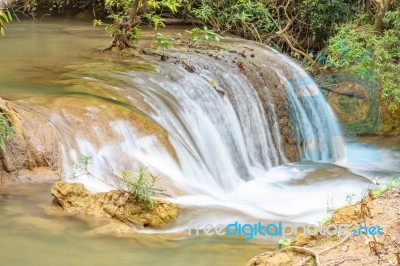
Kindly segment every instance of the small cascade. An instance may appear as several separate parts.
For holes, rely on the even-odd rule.
[[[101,88],[117,95],[113,100],[122,99],[139,110],[148,119],[146,123],[154,123],[166,132],[171,150],[156,135],[140,134],[143,125],[131,121],[126,117],[115,116],[102,126],[109,129],[98,130],[93,134],[76,129],[76,137],[64,145],[64,158],[66,174],[71,175],[70,162],[78,159],[79,153],[92,157],[92,165],[99,176],[110,170],[136,169],[139,164],[147,166],[167,179],[163,182],[180,195],[176,201],[187,205],[210,204],[227,206],[243,210],[247,206],[252,205],[248,212],[262,214],[266,211],[270,197],[263,194],[273,191],[261,183],[272,173],[271,169],[289,163],[284,146],[281,131],[288,131],[280,122],[282,112],[290,113],[291,122],[289,126],[293,135],[289,137],[295,140],[294,149],[298,148],[299,159],[322,162],[331,162],[342,158],[343,140],[339,124],[317,86],[309,75],[291,60],[268,47],[263,47],[249,42],[245,44],[258,53],[260,66],[266,74],[255,79],[247,76],[234,64],[221,60],[215,60],[204,54],[178,54],[180,60],[190,63],[194,70],[189,71],[181,65],[153,60],[154,71],[133,70],[122,72],[106,71],[81,78],[94,82]],[[106,190],[110,188],[99,181],[94,181],[85,176],[77,178],[92,190]],[[286,111],[277,108],[271,93],[279,87],[288,106]],[[112,131],[113,141],[102,141],[102,136],[107,130]],[[258,186],[254,195],[257,199],[249,199],[249,187],[253,185]],[[279,80],[278,85],[272,86],[264,81],[269,79],[267,75]],[[51,121],[61,129],[62,117]],[[94,117],[99,116],[98,111],[89,110]]]

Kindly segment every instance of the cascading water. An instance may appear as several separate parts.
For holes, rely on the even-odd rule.
[[[299,76],[289,81],[285,76],[278,72],[281,79],[284,80],[290,104],[291,116],[295,135],[302,154],[302,159],[314,161],[332,162],[342,159],[344,155],[343,153],[344,141],[337,119],[330,107],[326,102],[317,85],[307,73],[297,65],[286,59],[291,68],[299,74]]]
[[[81,154],[92,156],[94,173],[99,176],[110,170],[136,169],[139,163],[149,167],[164,177],[163,183],[179,197],[172,200],[187,206],[216,206],[239,211],[251,216],[273,219],[281,217],[301,219],[297,216],[309,209],[303,206],[313,201],[307,190],[297,189],[296,193],[303,197],[302,205],[288,210],[288,206],[297,206],[292,200],[285,199],[282,189],[276,182],[280,178],[284,182],[301,178],[311,169],[289,166],[281,134],[282,127],[272,94],[273,87],[264,80],[270,77],[251,79],[234,64],[211,58],[207,55],[182,53],[176,56],[182,61],[190,62],[190,71],[182,65],[153,60],[154,71],[146,71],[104,72],[80,77],[94,82],[111,91],[137,108],[166,131],[173,150],[173,154],[156,136],[142,136],[139,132],[140,125],[116,117],[107,124],[117,137],[113,141],[95,145],[87,132],[78,132],[75,140],[64,145],[64,158],[66,174],[70,174],[69,163]],[[257,55],[260,69],[279,80],[279,85],[289,105],[287,110],[290,114],[292,130],[301,159],[319,162],[331,162],[343,158],[344,143],[339,124],[318,88],[309,75],[288,58],[267,47],[246,43]],[[89,189],[96,191],[110,189],[102,183],[82,175],[77,181],[84,182]],[[51,120],[59,129],[61,119]],[[280,200],[280,205],[271,206],[273,200]],[[97,130],[97,138],[102,138],[102,132]]]
[[[127,169],[136,170],[140,165],[149,166],[151,172],[161,176],[158,185],[175,197],[167,199],[183,205],[182,211],[171,227],[159,229],[139,228],[141,233],[162,235],[128,234],[134,238],[124,240],[106,237],[103,233],[122,235],[100,219],[83,219],[63,216],[51,205],[50,184],[3,185],[0,192],[2,264],[42,265],[45,260],[60,263],[98,265],[110,261],[120,264],[180,265],[188,262],[192,265],[242,265],[254,255],[276,247],[277,239],[257,237],[248,242],[229,237],[218,237],[187,239],[187,229],[208,224],[255,223],[261,220],[263,224],[280,221],[284,223],[303,222],[316,224],[327,216],[326,207],[334,208],[346,204],[346,196],[355,193],[354,200],[358,200],[366,188],[377,188],[368,180],[377,175],[382,186],[386,186],[384,178],[400,174],[400,141],[386,137],[368,137],[341,144],[340,127],[311,78],[290,59],[267,47],[239,39],[223,41],[205,49],[197,49],[169,51],[167,63],[154,56],[127,57],[93,51],[94,46],[102,49],[107,43],[103,31],[74,20],[47,22],[53,15],[37,22],[25,21],[10,24],[5,38],[0,42],[0,97],[16,108],[10,114],[20,116],[26,139],[31,140],[33,149],[7,147],[7,155],[1,159],[5,168],[8,155],[17,151],[25,161],[18,162],[23,168],[19,176],[9,176],[23,181],[40,180],[57,167],[59,157],[63,158],[62,177],[72,182],[83,182],[92,191],[105,191],[113,188],[96,179],[82,175],[70,180],[74,168],[70,165],[82,155],[92,156],[88,171],[101,178],[106,178],[111,168],[117,172]],[[23,246],[26,256],[12,255]],[[50,165],[51,169],[36,169],[36,165]],[[144,32],[144,39],[154,33]],[[174,34],[181,30],[172,28]],[[27,172],[26,166],[34,168]],[[172,34],[169,28],[165,35]]]

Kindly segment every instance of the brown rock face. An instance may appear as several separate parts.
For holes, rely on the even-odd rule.
[[[52,186],[51,193],[62,207],[65,211],[72,213],[78,213],[90,216],[101,217],[111,217],[127,223],[131,223],[142,226],[157,227],[161,227],[172,223],[176,218],[180,208],[175,204],[163,200],[155,199],[152,208],[148,208],[130,197],[128,193],[116,190],[102,193],[97,193],[93,194],[86,189],[84,185],[79,183],[57,182]]]
[[[25,182],[29,181],[33,177],[39,178],[35,181],[55,180],[58,177],[50,172],[49,169],[56,169],[59,164],[59,140],[52,125],[46,119],[34,112],[18,105],[5,101],[0,98],[0,112],[4,113],[10,124],[14,127],[15,137],[5,139],[6,145],[6,151],[0,150],[0,183],[14,182],[16,181]],[[21,175],[21,171],[25,173],[24,175]],[[28,171],[32,174],[25,174]]]
[[[390,110],[386,101],[381,101],[380,109],[381,113],[382,121],[382,134],[386,135],[399,136],[400,136],[400,108],[394,111]]]

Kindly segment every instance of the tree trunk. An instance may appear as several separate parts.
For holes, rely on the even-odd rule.
[[[392,3],[395,1],[385,0],[374,0],[376,5],[377,10],[375,16],[375,20],[374,29],[376,33],[381,33],[383,30],[383,20],[385,16],[385,15],[389,8],[391,4],[392,1]]]
[[[129,17],[128,21],[121,19],[117,22],[116,22],[120,32],[115,32],[113,35],[113,39],[109,46],[102,51],[108,51],[115,47],[118,47],[118,49],[122,50],[126,48],[132,48],[134,47],[128,39],[125,33],[127,33],[133,29],[137,26],[141,24],[141,16],[144,15],[150,11],[150,7],[148,1],[149,0],[134,0],[131,8],[129,12]],[[140,1],[142,5],[139,7]]]

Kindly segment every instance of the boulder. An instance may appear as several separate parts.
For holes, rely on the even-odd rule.
[[[59,139],[55,129],[51,123],[39,113],[29,109],[27,106],[22,106],[4,100],[0,98],[0,111],[14,128],[15,137],[11,138],[9,137],[5,139],[6,147],[6,151],[0,150],[0,183],[24,182],[35,181],[46,181],[60,179],[57,175],[51,171],[60,167],[59,146]]]
[[[151,208],[138,201],[127,192],[117,190],[113,190],[108,192],[92,193],[87,190],[84,185],[79,183],[57,182],[52,186],[51,193],[64,210],[71,213],[77,213],[97,217],[111,217],[126,223],[133,224],[145,227],[160,227],[165,226],[173,222],[176,218],[180,209],[176,204],[160,199],[155,199]]]

